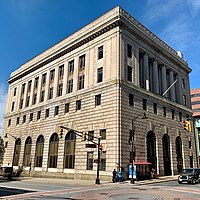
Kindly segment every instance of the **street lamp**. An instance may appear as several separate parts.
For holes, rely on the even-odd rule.
[[[13,156],[12,160],[11,169],[11,173],[9,179],[12,180],[13,170],[13,165],[15,152],[15,144],[14,146]],[[9,133],[6,133],[5,135],[5,139],[6,137],[7,139],[9,134],[11,137],[15,139],[15,143],[16,145],[16,139],[18,138]]]
[[[134,136],[135,132],[134,127],[134,120],[138,119],[141,115],[143,115],[142,119],[147,119],[147,115],[145,111],[144,113],[142,113],[138,115],[134,118],[132,118],[132,128],[130,141],[131,143],[131,158],[132,168],[131,179],[131,183],[134,184],[134,180],[133,175],[134,167],[135,155],[135,151],[134,146],[135,148],[134,143]]]

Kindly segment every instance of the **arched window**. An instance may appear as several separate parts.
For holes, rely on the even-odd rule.
[[[43,154],[44,144],[44,139],[43,135],[40,135],[37,139],[36,143],[36,147],[35,160],[35,167],[42,167]]]
[[[31,157],[30,159],[31,155],[31,151],[32,141],[31,137],[28,137],[25,142],[24,157],[24,163],[23,161],[25,167],[26,166],[30,166],[31,164]]]
[[[19,165],[19,161],[21,146],[21,140],[22,139],[18,138],[15,143],[14,155],[13,162],[13,166],[18,166]]]
[[[183,164],[182,151],[182,143],[181,138],[179,135],[176,139],[176,147],[177,161],[177,167],[178,173],[181,173],[183,168]]]
[[[50,139],[49,148],[49,156],[48,167],[51,168],[56,168],[57,166],[58,149],[58,137],[57,133],[53,133]]]
[[[74,169],[75,155],[75,146],[76,138],[74,132],[68,132],[68,133],[65,138],[65,159],[64,168],[67,168]]]

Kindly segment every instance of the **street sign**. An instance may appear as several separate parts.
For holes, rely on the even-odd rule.
[[[86,148],[96,148],[98,146],[95,144],[86,144]]]

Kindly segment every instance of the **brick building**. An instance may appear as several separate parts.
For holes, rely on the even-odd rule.
[[[127,177],[128,166],[133,156],[129,140],[134,128],[135,161],[147,161],[152,163],[157,175],[169,175],[177,174],[182,168],[196,165],[195,146],[187,145],[195,140],[192,134],[183,130],[182,121],[188,116],[192,116],[189,82],[189,74],[191,70],[185,60],[174,50],[120,7],[116,7],[73,34],[27,62],[14,71],[8,80],[9,86],[8,97],[4,122],[3,135],[7,134],[8,138],[6,138],[7,146],[4,158],[4,165],[13,163],[14,168],[22,164],[26,172],[33,176],[46,176],[87,179],[95,179],[97,165],[93,162],[97,157],[97,150],[93,148],[85,148],[87,141],[83,142],[81,138],[69,133],[64,129],[64,138],[58,139],[58,130],[60,125],[80,131],[85,131],[90,134],[91,138],[101,136],[101,142],[103,146],[103,151],[101,155],[100,178],[106,180],[111,179],[113,168],[122,167],[124,176]],[[174,85],[164,96],[163,94],[174,81]],[[144,111],[148,118],[142,118]]]

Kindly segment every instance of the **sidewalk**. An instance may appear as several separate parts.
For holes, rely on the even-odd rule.
[[[100,185],[96,185],[95,182],[95,180],[87,180],[69,179],[49,178],[44,178],[26,177],[19,177],[20,181],[30,181],[30,180],[34,182],[43,182],[51,184],[51,183],[53,184],[57,183],[58,184],[70,185],[95,186],[93,185],[100,186],[105,186],[122,185],[126,186],[131,185],[129,186],[138,185],[145,185],[157,183],[170,181],[174,180],[178,180],[178,175],[174,175],[176,176],[165,176],[154,179],[139,181],[135,181],[134,185],[130,183],[130,180],[127,180],[120,183],[118,182],[115,183],[107,181],[100,181]]]

